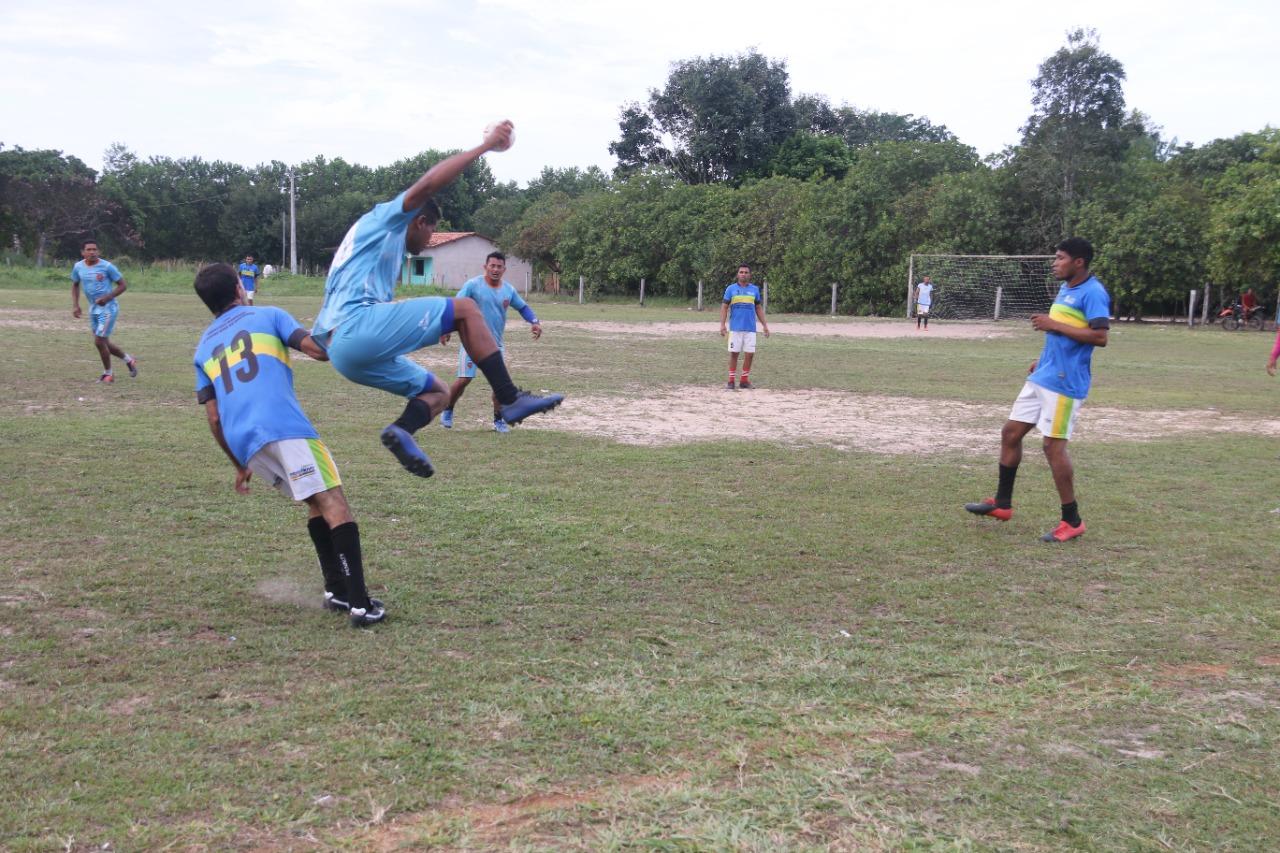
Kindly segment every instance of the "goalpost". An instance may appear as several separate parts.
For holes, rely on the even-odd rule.
[[[1022,318],[1047,311],[1056,296],[1060,284],[1052,276],[1053,255],[959,255],[914,253],[910,256],[908,276],[907,317],[914,313],[914,293],[916,285],[929,275],[934,286],[930,316],[945,319],[970,320],[998,320],[1008,318]]]

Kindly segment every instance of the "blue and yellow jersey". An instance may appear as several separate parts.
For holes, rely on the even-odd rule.
[[[256,280],[259,275],[259,269],[257,265],[242,262],[238,268],[238,272],[242,285],[246,291],[251,292],[255,290],[256,286]]]
[[[319,338],[336,328],[348,312],[362,305],[388,302],[392,300],[406,251],[405,238],[408,226],[419,211],[404,212],[404,192],[391,201],[380,204],[360,218],[348,231],[336,252],[326,282],[324,299],[311,333]]]
[[[195,389],[200,404],[216,397],[224,437],[240,464],[245,465],[259,449],[271,442],[294,438],[318,438],[318,434],[302,410],[294,391],[288,350],[290,343],[296,344],[308,334],[291,316],[279,308],[237,306],[216,318],[202,335],[194,355]]]
[[[1029,381],[1055,392],[1076,399],[1086,399],[1091,383],[1091,357],[1095,346],[1078,342],[1058,333],[1047,332],[1036,370],[1028,377]],[[1049,313],[1051,319],[1075,328],[1109,328],[1110,310],[1110,298],[1102,283],[1094,276],[1073,287],[1063,282]]]
[[[99,307],[94,304],[94,300],[111,292],[118,281],[123,277],[114,264],[100,258],[94,265],[89,266],[82,260],[76,263],[73,267],[70,279],[74,282],[79,283],[90,304],[90,310]]]
[[[489,286],[483,276],[477,276],[467,281],[457,293],[457,297],[468,297],[474,300],[482,311],[486,324],[499,347],[504,346],[504,333],[508,307],[521,311],[527,304],[512,285],[504,280],[498,288]]]
[[[727,287],[724,294],[723,301],[730,306],[729,327],[730,331],[756,332],[756,305],[762,302],[761,291],[755,284],[739,285],[735,282]]]

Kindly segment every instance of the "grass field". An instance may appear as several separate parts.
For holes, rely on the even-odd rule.
[[[724,423],[721,441],[645,447],[552,430],[485,431],[483,384],[464,399],[465,428],[424,434],[439,473],[427,482],[402,473],[376,439],[401,406],[391,396],[349,384],[324,364],[294,361],[298,393],[337,460],[364,540],[368,581],[392,614],[377,630],[357,631],[319,608],[320,582],[302,511],[260,483],[243,498],[192,397],[191,349],[209,318],[181,273],[139,278],[124,297],[115,339],[141,359],[142,376],[104,388],[85,322],[71,319],[64,271],[0,273],[0,461],[4,474],[0,619],[1,848],[10,849],[549,849],[766,850],[789,849],[1262,849],[1280,837],[1280,593],[1277,589],[1277,438],[1247,432],[1077,443],[1073,451],[1087,536],[1057,548],[1036,540],[1056,520],[1057,500],[1034,440],[1019,478],[1015,520],[1002,525],[965,516],[959,504],[992,492],[1000,414],[990,420],[990,454],[885,455],[776,444],[741,417]],[[775,317],[752,376],[765,389],[833,389],[1007,408],[1039,344],[1029,330],[989,340],[823,338],[785,335],[790,317]],[[1121,325],[1095,360],[1094,405],[1144,412],[1195,409],[1272,420],[1280,388],[1263,371],[1271,336]],[[556,322],[707,321],[683,309],[539,303],[544,341],[507,334],[521,384],[584,396],[644,397],[655,388],[724,382],[721,339],[591,334]],[[263,299],[309,319],[320,302],[316,282],[294,281]],[[453,349],[428,356],[448,376]]]

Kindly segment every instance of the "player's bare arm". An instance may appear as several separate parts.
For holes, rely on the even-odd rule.
[[[1031,322],[1036,331],[1055,332],[1078,342],[1099,347],[1106,347],[1108,339],[1108,329],[1081,328],[1073,327],[1052,319],[1048,314],[1036,314],[1031,317]]]
[[[95,299],[95,304],[102,306],[115,299],[127,290],[127,284],[123,276],[117,283],[111,292]]]
[[[510,144],[513,126],[509,120],[495,125],[482,144],[468,151],[460,152],[449,157],[432,166],[418,181],[409,188],[403,203],[403,210],[407,212],[421,208],[425,202],[453,181],[473,162],[490,150],[505,150]]]
[[[71,292],[73,307],[72,313],[74,318],[80,318],[82,315],[82,310],[80,304],[80,286],[78,282],[73,282]]]
[[[294,348],[311,358],[318,361],[328,361],[329,357],[326,351],[318,345],[310,335],[306,335],[297,344]]]
[[[249,481],[252,475],[252,471],[241,466],[227,443],[221,427],[221,421],[216,398],[205,401],[205,408],[210,430],[216,442],[221,448],[236,469],[235,489],[238,493],[245,494],[249,492]]]
[[[756,308],[756,312],[757,318],[761,324],[763,333],[767,339],[771,335],[767,323],[765,319],[763,309],[761,305],[757,303]]]
[[[729,311],[729,303],[725,302],[722,306],[720,322],[720,334],[723,338],[727,333],[726,325]]]

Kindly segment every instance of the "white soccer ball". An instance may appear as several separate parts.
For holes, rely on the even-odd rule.
[[[485,127],[483,134],[483,138],[487,139],[501,122],[492,122]],[[514,143],[514,129],[509,138],[508,144],[504,146],[498,146],[490,150],[500,152],[508,150]]]

